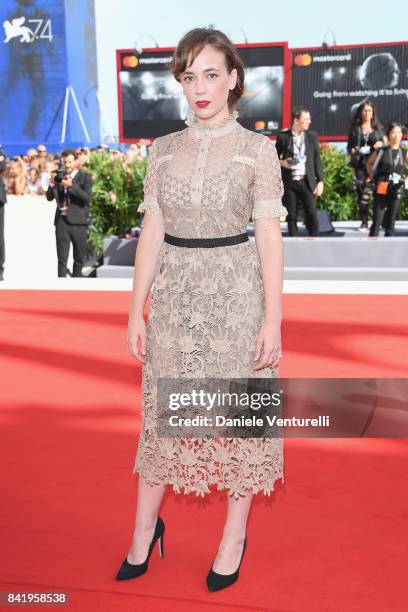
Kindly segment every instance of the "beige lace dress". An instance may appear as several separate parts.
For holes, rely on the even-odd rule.
[[[256,339],[263,320],[264,294],[259,257],[254,243],[250,242],[212,248],[179,247],[163,242],[159,255],[152,288],[152,296],[147,325],[147,359],[142,376],[142,426],[133,471],[143,476],[149,484],[171,484],[175,493],[194,493],[204,496],[212,484],[237,498],[248,492],[270,495],[276,480],[283,479],[283,438],[159,438],[156,431],[156,377],[201,378],[278,377],[278,367],[252,371]],[[150,149],[143,201],[138,208],[139,212],[162,215],[166,233],[185,238],[222,237],[244,233],[249,219],[280,217],[288,214],[281,201],[283,190],[280,167],[274,144],[265,136],[245,129],[237,121],[237,111],[215,126],[202,126],[190,110],[185,129],[156,139]]]

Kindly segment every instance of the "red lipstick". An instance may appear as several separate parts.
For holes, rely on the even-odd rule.
[[[201,101],[197,101],[196,104],[199,108],[206,108],[209,104],[211,102],[204,100],[199,100]]]

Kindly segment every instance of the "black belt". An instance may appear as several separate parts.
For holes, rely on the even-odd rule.
[[[212,248],[210,247],[227,246],[242,243],[249,240],[247,232],[238,235],[214,238],[183,238],[170,235],[166,233],[164,235],[164,241],[175,246],[188,247],[193,248],[197,247]]]

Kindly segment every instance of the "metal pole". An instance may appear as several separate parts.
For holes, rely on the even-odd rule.
[[[90,139],[85,123],[80,109],[78,103],[74,90],[72,86],[69,87],[76,108],[81,125],[88,143],[90,142]]]
[[[68,103],[69,95],[69,89],[70,89],[67,85],[65,93],[64,107],[63,116],[63,121],[61,137],[61,143],[65,143],[66,128],[67,122]]]

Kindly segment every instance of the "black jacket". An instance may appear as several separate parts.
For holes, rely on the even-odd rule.
[[[0,146],[0,206],[4,205],[7,201],[6,188],[4,180],[2,174],[6,169],[7,161],[7,159],[4,152]]]
[[[75,225],[88,225],[90,222],[90,215],[89,206],[92,195],[92,186],[93,180],[91,175],[87,172],[79,170],[73,180],[73,186],[67,190],[69,202],[69,207],[66,213],[66,219],[68,223]],[[54,226],[60,215],[58,206],[63,206],[66,196],[64,187],[56,183],[53,187],[49,186],[46,195],[48,201],[52,201],[55,198],[57,202],[57,208],[54,220]]]
[[[390,146],[385,146],[380,149],[377,152],[374,164],[372,170],[374,176],[373,177],[375,181],[388,181],[390,176],[393,172],[398,173],[403,178],[406,174],[406,162],[407,150],[401,147],[399,149],[395,163],[394,162]]]
[[[305,169],[306,181],[310,190],[313,192],[316,186],[317,182],[323,181],[323,169],[320,154],[320,150],[317,133],[313,132],[309,130],[305,130],[305,148],[306,164]],[[292,127],[279,132],[276,143],[276,147],[279,159],[283,160],[294,156],[293,144]],[[285,188],[291,181],[292,171],[282,167],[282,178]]]
[[[353,148],[358,149],[363,146],[364,142],[361,132],[360,127],[349,132],[348,137],[347,147],[347,151],[351,156],[351,151]],[[378,141],[384,141],[384,134],[381,130],[377,129],[372,131],[368,136],[367,141],[367,145],[371,147],[371,153],[374,149],[373,145]]]
[[[364,141],[360,127],[349,132],[347,146],[347,152],[351,157],[351,161],[350,165],[354,168],[360,168],[365,170],[367,162],[371,154],[374,150],[374,144],[378,141],[384,141],[384,133],[380,130],[374,130],[369,135],[367,139],[367,144],[370,148],[370,152],[366,154],[359,153],[359,149],[364,145]],[[357,150],[357,153],[353,154],[350,152],[353,148]]]

